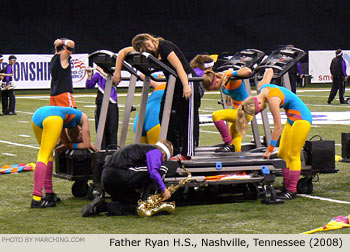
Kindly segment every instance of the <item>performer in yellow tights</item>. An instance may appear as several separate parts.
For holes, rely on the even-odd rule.
[[[237,132],[235,124],[236,124],[237,112],[238,108],[248,96],[246,89],[242,80],[240,79],[230,79],[230,77],[235,77],[240,78],[249,77],[252,72],[250,68],[244,67],[236,71],[229,70],[222,73],[217,73],[211,70],[205,71],[203,77],[203,87],[207,90],[219,90],[222,86],[222,92],[227,96],[231,97],[232,103],[232,109],[224,109],[216,111],[212,114],[212,119],[216,127],[220,133],[225,144],[224,146],[217,149],[216,152],[241,152],[241,144],[242,136]],[[228,129],[225,121],[230,122],[230,132]],[[253,117],[251,115],[248,120],[251,121]]]
[[[272,134],[272,139],[263,157],[269,159],[280,136],[281,136],[278,152],[279,157],[286,161],[287,168],[283,169],[284,185],[284,189],[278,198],[283,199],[294,199],[296,196],[297,185],[301,170],[301,165],[300,154],[310,130],[312,122],[312,116],[310,111],[300,98],[292,92],[285,88],[270,83],[274,74],[272,68],[266,70],[263,78],[258,85],[258,95],[247,98],[239,108],[237,114],[238,118],[236,123],[237,129],[243,135],[247,133],[248,116],[252,116],[262,111],[268,103],[274,122],[274,128]],[[287,117],[287,121],[282,131],[280,108],[284,108]]]
[[[90,132],[88,118],[86,114],[79,110],[69,107],[45,106],[36,110],[32,118],[32,125],[35,136],[40,146],[34,173],[34,181],[33,198],[31,204],[31,208],[40,208],[53,207],[61,200],[54,194],[52,184],[53,160],[53,151],[60,138],[63,144],[60,148],[83,149],[91,148],[97,151],[96,147],[90,142]],[[42,198],[42,189],[45,188],[45,198]]]

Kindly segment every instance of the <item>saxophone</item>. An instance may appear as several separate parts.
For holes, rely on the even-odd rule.
[[[164,211],[168,212],[170,214],[174,212],[175,208],[175,202],[163,202],[162,199],[163,198],[161,193],[157,193],[159,194],[152,195],[147,198],[147,200],[142,201],[141,198],[138,202],[137,213],[140,217],[149,217],[157,213]],[[185,172],[187,176],[187,177],[179,181],[180,182],[176,185],[172,184],[167,188],[171,193],[172,194],[176,191],[183,185],[190,181],[192,177],[191,173],[182,165],[182,167],[181,167]]]

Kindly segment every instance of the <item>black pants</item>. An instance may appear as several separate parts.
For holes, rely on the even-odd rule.
[[[3,90],[1,94],[2,98],[2,113],[6,115],[10,113],[14,114],[15,113],[16,103],[15,93],[13,89],[11,90]]]
[[[333,75],[332,78],[333,76],[332,86],[328,100],[328,103],[332,102],[336,95],[339,89],[339,97],[340,103],[345,103],[344,96],[344,90],[345,92],[344,85],[344,77],[341,75]]]
[[[297,76],[293,74],[289,74],[290,85],[291,87],[291,91],[296,94],[297,84],[298,78]]]
[[[137,205],[138,200],[142,198],[142,200],[146,199],[148,195],[154,194],[157,190],[157,186],[155,182],[150,178],[146,166],[144,171],[135,171],[131,169],[122,169],[115,167],[110,166],[106,166],[102,172],[102,185],[104,189],[112,198],[112,202],[107,203],[107,210],[110,215],[130,215],[136,213]],[[160,170],[160,175],[164,176],[165,172],[162,170]],[[143,193],[143,192],[147,191],[147,194]]]
[[[108,108],[106,120],[102,142],[101,149],[105,149],[110,145],[117,145],[118,134],[119,114],[119,108],[117,103],[111,103],[110,101]],[[97,104],[95,116],[95,128],[97,133],[98,122],[99,124],[99,119],[101,111],[102,104]]]
[[[189,105],[189,101],[183,97],[183,91],[181,81],[177,79],[175,87],[172,105],[172,110],[170,114],[169,125],[168,127],[167,138],[173,145],[174,149],[174,155],[181,153],[183,156],[187,156],[188,148],[188,127]],[[193,92],[194,98],[194,129],[192,133],[195,139],[197,138],[197,143],[199,140],[199,113],[198,111],[200,104],[199,86],[194,82],[194,88]],[[166,87],[161,103],[160,113],[159,115],[160,123],[162,120],[163,112],[167,89]]]

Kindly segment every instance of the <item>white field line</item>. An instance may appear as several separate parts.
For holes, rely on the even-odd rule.
[[[16,154],[8,153],[4,152],[6,153],[1,153],[2,155],[11,156],[18,156]]]
[[[200,132],[207,133],[215,134],[219,134],[219,132],[217,131],[210,131],[204,130],[200,130]]]
[[[298,196],[304,197],[306,198],[315,199],[319,200],[332,202],[336,203],[345,204],[350,204],[350,202],[346,201],[336,200],[322,197],[314,196],[303,194],[298,194]]]
[[[15,143],[7,141],[0,140],[0,143],[9,144],[9,145],[13,145],[21,147],[26,147],[36,149],[40,149],[39,147],[30,145],[22,144]]]
[[[30,138],[32,136],[28,135],[18,135],[18,136],[26,138]]]

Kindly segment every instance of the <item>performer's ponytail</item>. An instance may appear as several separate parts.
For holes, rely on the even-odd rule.
[[[255,115],[259,110],[258,106],[257,99],[256,97],[249,97],[242,103],[244,104],[240,105],[237,111],[236,128],[237,132],[243,136],[247,135],[248,127],[248,115]]]

